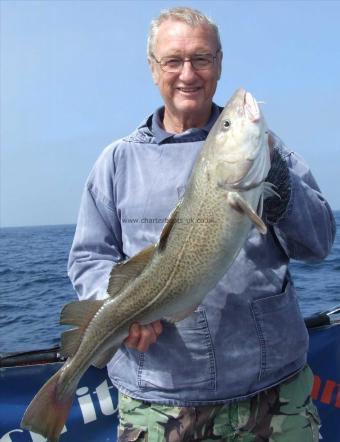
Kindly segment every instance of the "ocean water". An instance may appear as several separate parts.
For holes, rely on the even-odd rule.
[[[75,229],[75,225],[5,228],[0,229],[0,353],[31,350],[47,348],[58,345],[60,334],[63,329],[59,324],[59,317],[61,309],[65,304],[77,298],[66,272],[67,260]],[[340,211],[335,213],[337,225],[337,236],[331,254],[321,263],[312,265],[294,261],[291,265],[291,271],[293,275],[298,294],[300,306],[305,317],[314,313],[327,310],[340,304]]]

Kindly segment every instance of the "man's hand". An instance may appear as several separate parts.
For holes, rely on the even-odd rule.
[[[124,343],[127,347],[135,349],[141,352],[146,352],[151,344],[155,343],[159,335],[162,333],[163,329],[161,322],[159,320],[147,325],[141,325],[137,323],[133,323],[130,327],[129,331],[129,335],[124,341]]]

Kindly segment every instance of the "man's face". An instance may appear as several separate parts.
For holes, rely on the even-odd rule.
[[[184,63],[182,70],[177,73],[164,72],[159,65],[152,59],[151,66],[154,82],[159,88],[164,101],[166,109],[178,118],[184,117],[187,115],[195,116],[210,115],[211,105],[221,71],[221,61],[222,55],[219,51],[214,62],[207,70],[194,70],[189,62]],[[209,26],[203,25],[192,27],[182,22],[177,21],[167,20],[160,25],[154,49],[154,55],[157,60],[163,59],[165,57],[187,58],[199,54],[211,54],[215,56],[218,48],[215,36]]]

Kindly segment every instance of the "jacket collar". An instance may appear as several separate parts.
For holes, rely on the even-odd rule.
[[[164,130],[162,122],[164,113],[164,106],[157,109],[147,120],[146,124],[149,129],[152,133],[158,145],[165,142],[170,143],[174,143],[196,141],[204,140],[215,122],[220,114],[222,108],[213,103],[212,106],[212,110],[210,118],[206,125],[202,128],[191,128],[182,133],[178,134],[170,133]]]

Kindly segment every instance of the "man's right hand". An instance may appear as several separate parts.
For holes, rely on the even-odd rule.
[[[163,332],[163,326],[159,320],[147,325],[141,325],[137,323],[133,323],[130,327],[129,331],[129,335],[124,341],[124,343],[127,347],[135,349],[141,352],[146,352],[151,344],[156,343],[158,336]]]

